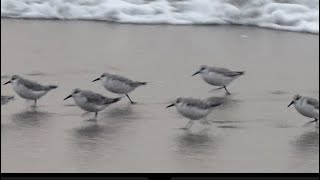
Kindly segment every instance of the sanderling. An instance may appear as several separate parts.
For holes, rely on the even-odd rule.
[[[58,87],[55,85],[42,85],[36,82],[29,80],[23,78],[18,75],[14,75],[10,78],[12,79],[4,84],[5,85],[11,83],[14,90],[19,96],[25,99],[34,100],[34,105],[36,105],[38,99],[39,99],[53,89],[55,89]]]
[[[9,102],[9,101],[14,99],[14,96],[1,96],[1,105],[3,105]]]
[[[71,97],[72,97],[77,105],[78,106],[82,109],[89,112],[95,112],[95,118],[93,119],[96,119],[98,115],[98,112],[104,109],[111,104],[118,102],[121,98],[120,97],[116,98],[110,98],[106,97],[94,92],[85,90],[75,89],[72,93],[72,94],[68,96],[63,100],[66,100]]]
[[[102,84],[108,91],[118,94],[125,94],[132,104],[136,103],[132,101],[128,94],[129,93],[134,90],[138,87],[142,85],[146,85],[148,83],[144,82],[135,81],[128,79],[128,78],[117,75],[107,73],[103,73],[100,77],[92,81],[93,82],[100,80],[101,80]]]
[[[194,73],[192,76],[194,76],[198,74],[201,74],[202,79],[209,84],[215,86],[221,86],[218,88],[213,90],[223,89],[224,88],[227,94],[230,94],[226,87],[235,79],[244,74],[244,71],[232,71],[225,68],[215,67],[210,67],[208,66],[205,65],[201,66],[200,70]]]
[[[306,97],[298,95],[294,95],[292,102],[287,106],[290,107],[293,103],[295,108],[301,115],[311,118],[314,118],[314,120],[309,122],[310,124],[319,120],[319,101],[315,99],[310,97]]]
[[[178,112],[182,115],[190,120],[186,126],[182,129],[189,129],[193,124],[195,120],[200,120],[205,118],[212,111],[214,107],[221,105],[223,103],[220,101],[215,101],[212,99],[208,100],[204,100],[191,98],[183,98],[179,97],[173,104],[168,105],[166,108],[170,107],[175,106]],[[209,122],[205,120],[204,122]]]

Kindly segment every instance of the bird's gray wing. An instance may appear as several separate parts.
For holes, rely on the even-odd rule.
[[[134,81],[125,77],[117,75],[110,75],[109,78],[113,80],[119,81],[130,86],[134,87],[138,87],[138,86],[146,84],[147,83],[143,82]]]
[[[31,89],[34,91],[43,91],[51,89],[47,86],[42,85],[34,81],[29,80],[21,78],[20,80],[19,78],[19,83],[25,86],[26,88]]]
[[[224,68],[216,67],[212,67],[208,69],[210,70],[208,71],[220,74],[224,76],[232,77],[241,75],[245,72],[237,71],[232,71],[228,69]]]
[[[113,80],[119,81],[124,83],[127,84],[132,84],[135,82],[125,77],[117,75],[110,75],[110,78]]]
[[[192,107],[198,108],[201,109],[206,109],[210,108],[210,104],[198,99],[188,98],[187,98],[183,99],[183,100],[185,104],[186,105]]]
[[[96,93],[89,91],[83,91],[82,94],[86,97],[87,101],[87,102],[92,103],[98,105],[104,105],[114,103],[116,98],[109,98],[104,96],[97,93]]]
[[[307,105],[308,104],[314,107],[314,108],[319,110],[319,101],[313,98],[309,98],[307,101]]]

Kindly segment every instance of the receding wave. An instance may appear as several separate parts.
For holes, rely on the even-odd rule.
[[[1,0],[1,17],[40,19],[84,20],[94,20],[124,23],[147,24],[196,25],[231,24],[248,25],[283,30],[313,33],[319,34],[319,0],[89,0]]]

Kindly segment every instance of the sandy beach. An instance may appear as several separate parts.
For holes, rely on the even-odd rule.
[[[1,107],[1,172],[166,172],[307,172],[319,172],[319,126],[315,124],[304,125],[311,120],[302,116],[293,108],[286,108],[295,93],[319,99],[319,35],[304,33],[288,32],[241,26],[183,26],[112,24],[103,22],[27,20],[1,19],[1,81],[2,85],[14,73],[45,84],[57,84],[59,87],[40,99],[36,108],[31,108],[32,103],[17,96],[11,86],[1,86],[1,95],[14,95],[16,99]],[[174,108],[165,110],[165,107],[178,97],[189,97],[204,98],[214,96],[225,96],[224,91],[208,92],[214,88],[207,84],[198,76],[190,77],[202,65],[211,65],[246,71],[245,75],[232,83],[229,88],[233,95],[227,97],[227,103],[213,111],[208,118],[216,122],[200,131],[202,125],[196,125],[193,132],[186,132],[181,129],[188,121],[179,115]],[[126,98],[111,106],[101,113],[96,123],[87,121],[93,114],[82,117],[83,111],[75,106],[73,100],[62,101],[75,88],[87,89],[112,97],[119,96],[105,90],[99,82],[90,82],[105,72],[117,73],[137,80],[149,82],[147,86],[136,89],[130,96],[139,103],[132,106]]]

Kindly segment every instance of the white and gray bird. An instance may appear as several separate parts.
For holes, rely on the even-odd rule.
[[[200,99],[190,98],[183,98],[181,97],[176,99],[174,103],[167,106],[166,108],[170,107],[175,106],[178,112],[183,116],[189,119],[189,120],[188,124],[182,129],[189,129],[193,125],[194,121],[203,119],[207,117],[210,112],[214,109],[214,107],[220,106],[223,102],[219,100],[209,99],[204,100]]]
[[[10,101],[14,99],[14,96],[2,96],[1,94],[1,106],[6,104]]]
[[[21,97],[25,99],[32,100],[34,100],[34,105],[36,105],[38,99],[39,99],[53,89],[55,89],[58,87],[55,85],[42,85],[34,81],[29,80],[21,77],[22,76],[17,75],[13,75],[10,80],[3,85],[5,85],[10,83],[12,86],[14,91]]]
[[[193,76],[200,74],[203,80],[207,83],[214,86],[219,86],[219,88],[213,90],[223,89],[224,88],[227,94],[231,94],[230,93],[227,89],[227,86],[234,80],[245,73],[244,71],[232,71],[225,68],[217,67],[212,67],[205,65],[204,65],[200,67],[200,70],[199,70],[192,75]]]
[[[95,93],[91,91],[83,90],[79,89],[75,89],[72,93],[72,94],[68,96],[63,100],[66,100],[72,97],[74,100],[77,106],[78,106],[82,109],[88,112],[94,112],[95,114],[95,118],[93,119],[96,119],[98,115],[98,112],[103,110],[110,105],[115,103],[121,100],[121,97],[115,98],[109,98],[97,93]]]
[[[297,95],[294,96],[292,101],[291,102],[288,106],[289,108],[293,103],[295,108],[301,115],[302,115],[309,118],[313,118],[314,120],[308,123],[312,123],[315,122],[319,120],[319,101],[313,98],[309,97],[302,96],[297,94]]]
[[[102,85],[109,91],[113,93],[120,94],[125,94],[132,104],[136,103],[132,101],[128,94],[129,93],[136,89],[138,87],[142,85],[146,85],[148,83],[144,82],[134,81],[122,76],[112,74],[108,73],[104,73],[99,77],[92,81],[93,82],[100,80],[101,80]]]

